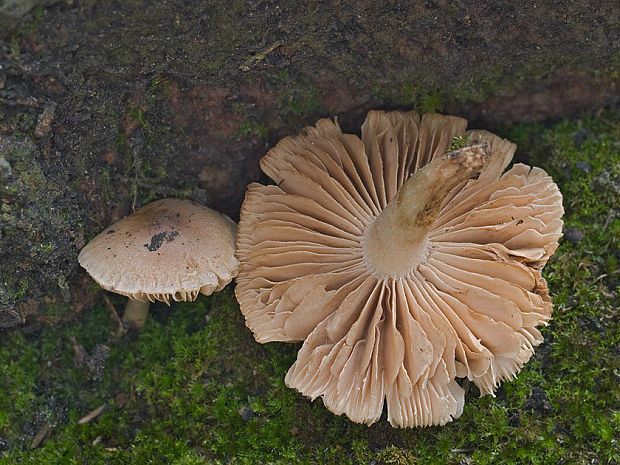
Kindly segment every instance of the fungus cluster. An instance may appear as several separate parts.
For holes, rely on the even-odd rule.
[[[299,136],[282,139],[261,161],[261,168],[277,185],[250,184],[241,212],[237,245],[240,264],[236,293],[248,326],[259,343],[304,341],[296,361],[286,375],[286,384],[313,399],[321,396],[326,407],[336,414],[346,414],[352,421],[370,424],[378,420],[386,403],[389,423],[399,427],[442,425],[462,414],[465,393],[455,378],[468,378],[485,394],[493,394],[501,381],[513,378],[543,339],[537,327],[548,323],[553,309],[541,270],[556,248],[561,235],[563,211],[559,189],[543,170],[517,164],[503,174],[517,146],[486,131],[466,131],[464,118],[404,112],[370,111],[362,127],[361,136],[343,134],[337,123],[325,118]],[[468,142],[453,152],[447,149],[457,135]]]
[[[194,301],[199,293],[207,295],[220,290],[235,277],[238,267],[235,251],[236,224],[225,215],[187,200],[170,198],[153,202],[108,227],[85,246],[79,254],[78,261],[102,288],[131,298],[122,319],[137,329],[145,324],[149,302],[162,301],[169,305],[170,301]]]
[[[136,328],[144,324],[149,301],[184,301],[222,289],[238,272],[236,294],[245,318],[257,341],[304,341],[296,361],[286,375],[286,384],[313,399],[319,396],[330,411],[370,425],[378,420],[386,404],[389,423],[399,427],[442,425],[462,415],[464,391],[456,379],[465,377],[477,385],[482,394],[493,394],[501,381],[512,379],[543,340],[537,327],[551,320],[552,306],[541,270],[557,247],[562,228],[562,199],[558,188],[543,170],[517,164],[504,173],[516,149],[514,144],[485,131],[466,131],[466,120],[457,117],[399,112],[371,111],[362,127],[361,136],[343,134],[337,123],[325,118],[299,136],[283,139],[261,159],[261,168],[277,185],[250,184],[242,208],[235,253],[236,225],[228,217],[188,201],[167,198],[150,204],[104,230],[80,252],[79,262],[103,288],[131,298],[123,319]]]

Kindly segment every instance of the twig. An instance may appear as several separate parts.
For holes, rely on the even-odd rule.
[[[142,161],[140,157],[144,144],[144,135],[141,122],[141,125],[132,132],[128,142],[129,142],[129,146],[133,159],[132,166],[134,170],[134,176],[132,188],[133,190],[132,211],[135,211],[137,203],[138,191],[138,183],[142,176],[141,169]]]
[[[608,276],[607,274],[603,274],[599,276],[593,281],[593,284],[597,283],[599,281]]]
[[[89,422],[100,415],[101,413],[105,411],[109,404],[105,403],[101,405],[101,406],[90,412],[86,415],[80,419],[79,419],[77,423],[80,424],[84,424]]]
[[[46,422],[39,431],[31,443],[30,448],[32,450],[38,447],[45,439],[56,426],[60,418],[61,412],[62,411],[58,411],[54,419]]]
[[[118,325],[118,327],[117,334],[121,334],[124,330],[124,326],[122,321],[117,312],[114,306],[111,302],[107,295],[104,292],[103,297],[105,302],[110,312],[112,317]]]
[[[607,216],[606,220],[602,228],[602,232],[604,232],[607,228],[612,218],[613,217],[615,216],[615,212],[614,209],[610,209]]]
[[[42,442],[48,434],[52,429],[54,425],[51,421],[47,421],[39,431],[33,440],[30,446],[30,450],[37,448]]]
[[[75,353],[74,362],[76,366],[82,366],[85,364],[87,355],[83,347],[79,344],[74,336],[68,336],[71,343]]]
[[[283,45],[283,42],[277,41],[263,51],[253,56],[246,60],[245,60],[243,64],[239,66],[239,69],[245,72],[249,71],[250,69],[264,59],[268,54],[272,52],[276,49]]]

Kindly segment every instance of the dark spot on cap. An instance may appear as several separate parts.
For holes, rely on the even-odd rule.
[[[158,234],[152,235],[150,244],[144,244],[145,248],[146,246],[149,251],[156,251],[162,246],[164,239],[168,242],[172,242],[179,234],[176,230],[169,233],[165,231]]]
[[[151,237],[151,241],[150,244],[144,244],[145,248],[146,246],[149,251],[157,251],[161,246],[163,242],[166,237],[167,234],[164,230],[164,232],[157,234],[156,234]]]
[[[111,229],[107,231],[106,234],[111,234],[115,232],[115,230],[113,229]]]

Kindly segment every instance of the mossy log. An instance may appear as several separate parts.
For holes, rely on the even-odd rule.
[[[78,268],[76,257],[83,244],[110,223],[153,199],[169,196],[190,198],[236,217],[247,183],[261,177],[257,161],[276,140],[326,116],[337,115],[345,131],[358,126],[364,114],[371,108],[437,110],[465,116],[477,127],[561,117],[619,103],[619,32],[614,1],[545,1],[520,5],[513,1],[427,2],[394,2],[200,1],[168,2],[90,0],[60,2],[36,9],[18,24],[14,21],[31,5],[51,2],[1,2],[0,57],[0,328],[21,324],[28,318],[56,322],[87,304],[97,289]],[[8,4],[21,7],[8,12],[1,9]]]

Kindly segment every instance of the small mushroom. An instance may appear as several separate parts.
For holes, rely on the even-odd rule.
[[[130,297],[122,319],[132,327],[139,328],[144,325],[148,312],[149,302],[161,301],[169,305],[171,301],[194,301],[199,292],[207,295],[220,290],[233,279],[238,270],[238,263],[235,257],[235,245],[236,225],[229,217],[215,211],[187,200],[169,198],[153,202],[110,226],[88,243],[80,252],[77,260],[103,289]]]
[[[360,137],[342,133],[338,123],[323,119],[300,136],[283,138],[261,161],[261,167],[278,185],[251,184],[242,205],[237,254],[241,264],[235,291],[247,324],[258,341],[305,341],[284,382],[310,398],[322,397],[327,409],[368,425],[378,420],[386,403],[388,422],[397,427],[441,425],[460,416],[464,403],[464,391],[455,379],[467,377],[485,394],[492,394],[501,381],[513,378],[543,339],[536,326],[548,324],[553,308],[540,270],[557,247],[562,228],[561,194],[547,173],[518,163],[502,175],[517,146],[486,131],[466,131],[465,119],[428,113],[421,118],[415,112],[369,112]],[[453,151],[447,149],[457,135],[466,145]]]

